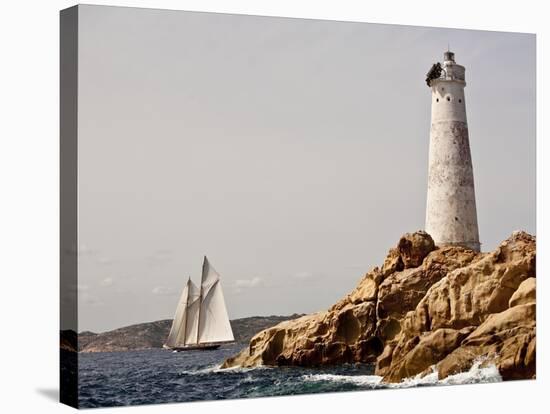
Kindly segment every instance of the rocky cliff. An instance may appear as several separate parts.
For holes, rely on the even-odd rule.
[[[489,253],[480,253],[458,246],[437,247],[427,233],[421,231],[401,237],[396,247],[390,250],[382,266],[374,268],[365,275],[354,290],[326,311],[283,322],[256,334],[244,350],[224,362],[223,367],[268,365],[275,366],[291,365],[313,366],[360,362],[376,364],[376,374],[382,376],[386,382],[398,382],[407,377],[430,372],[435,367],[440,378],[466,370],[477,360],[484,360],[483,364],[495,364],[504,379],[531,378],[535,377],[535,353],[536,349],[535,308],[536,244],[535,237],[523,232],[515,232],[494,251]]]

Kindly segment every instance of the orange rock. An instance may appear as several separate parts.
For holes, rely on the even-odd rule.
[[[509,306],[511,307],[523,304],[531,303],[536,301],[536,278],[530,277],[523,281],[518,288],[511,297],[509,301]]]
[[[430,236],[423,231],[402,236],[397,247],[390,250],[381,268],[375,267],[362,278],[355,289],[326,311],[283,322],[255,335],[248,346],[237,355],[226,360],[222,366],[292,365],[307,366],[329,365],[350,362],[376,362],[376,374],[391,382],[398,382],[407,377],[424,372],[435,364],[441,377],[470,368],[476,358],[484,358],[487,363],[494,363],[505,379],[534,377],[536,354],[535,327],[535,282],[536,242],[534,237],[522,232],[516,232],[491,253],[480,253],[458,246],[436,248]]]

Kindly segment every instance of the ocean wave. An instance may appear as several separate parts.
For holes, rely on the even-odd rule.
[[[327,374],[307,374],[302,376],[302,379],[307,382],[327,382],[348,384],[352,384],[360,386],[366,386],[370,388],[377,388],[380,384],[382,380],[382,377],[374,375],[349,375]]]
[[[255,371],[270,370],[274,368],[266,366],[250,367],[239,367],[221,368],[221,364],[216,364],[201,369],[180,371],[180,374],[185,375],[201,375],[215,373],[245,373],[251,371]]]
[[[219,368],[220,366],[221,365],[217,364],[216,365],[212,365],[199,369],[189,370],[185,370],[178,372],[182,375],[200,375],[209,374],[215,372],[220,369]]]
[[[432,372],[426,375],[419,374],[413,377],[407,378],[399,383],[384,383],[382,376],[370,375],[348,375],[326,374],[309,374],[301,376],[303,380],[309,382],[322,382],[345,383],[351,384],[372,389],[383,388],[407,388],[432,385],[453,385],[483,383],[500,382],[502,379],[497,367],[493,364],[482,366],[484,360],[480,359],[475,361],[472,366],[468,371],[448,376],[442,380],[438,380],[438,373],[434,366],[431,367]]]
[[[231,373],[233,372],[244,373],[252,371],[263,371],[272,370],[275,368],[270,366],[266,366],[246,367],[238,367],[240,366],[225,368],[221,368],[220,364],[214,372],[224,372]]]

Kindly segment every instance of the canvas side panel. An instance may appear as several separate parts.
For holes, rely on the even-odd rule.
[[[77,336],[78,326],[77,286],[78,282],[77,267],[78,254],[77,241],[77,163],[78,68],[78,5],[61,11],[60,16],[60,402],[78,408],[78,340]]]

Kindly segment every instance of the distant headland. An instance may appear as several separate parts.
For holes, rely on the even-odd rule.
[[[97,333],[86,331],[81,332],[77,335],[74,331],[70,330],[61,331],[61,348],[67,351],[90,352],[117,352],[161,348],[166,340],[172,323],[171,319],[156,321],[132,325],[101,333]],[[253,335],[262,330],[287,320],[299,318],[302,314],[293,314],[288,316],[257,316],[235,319],[230,321],[235,337],[235,341],[239,343],[247,343]]]

